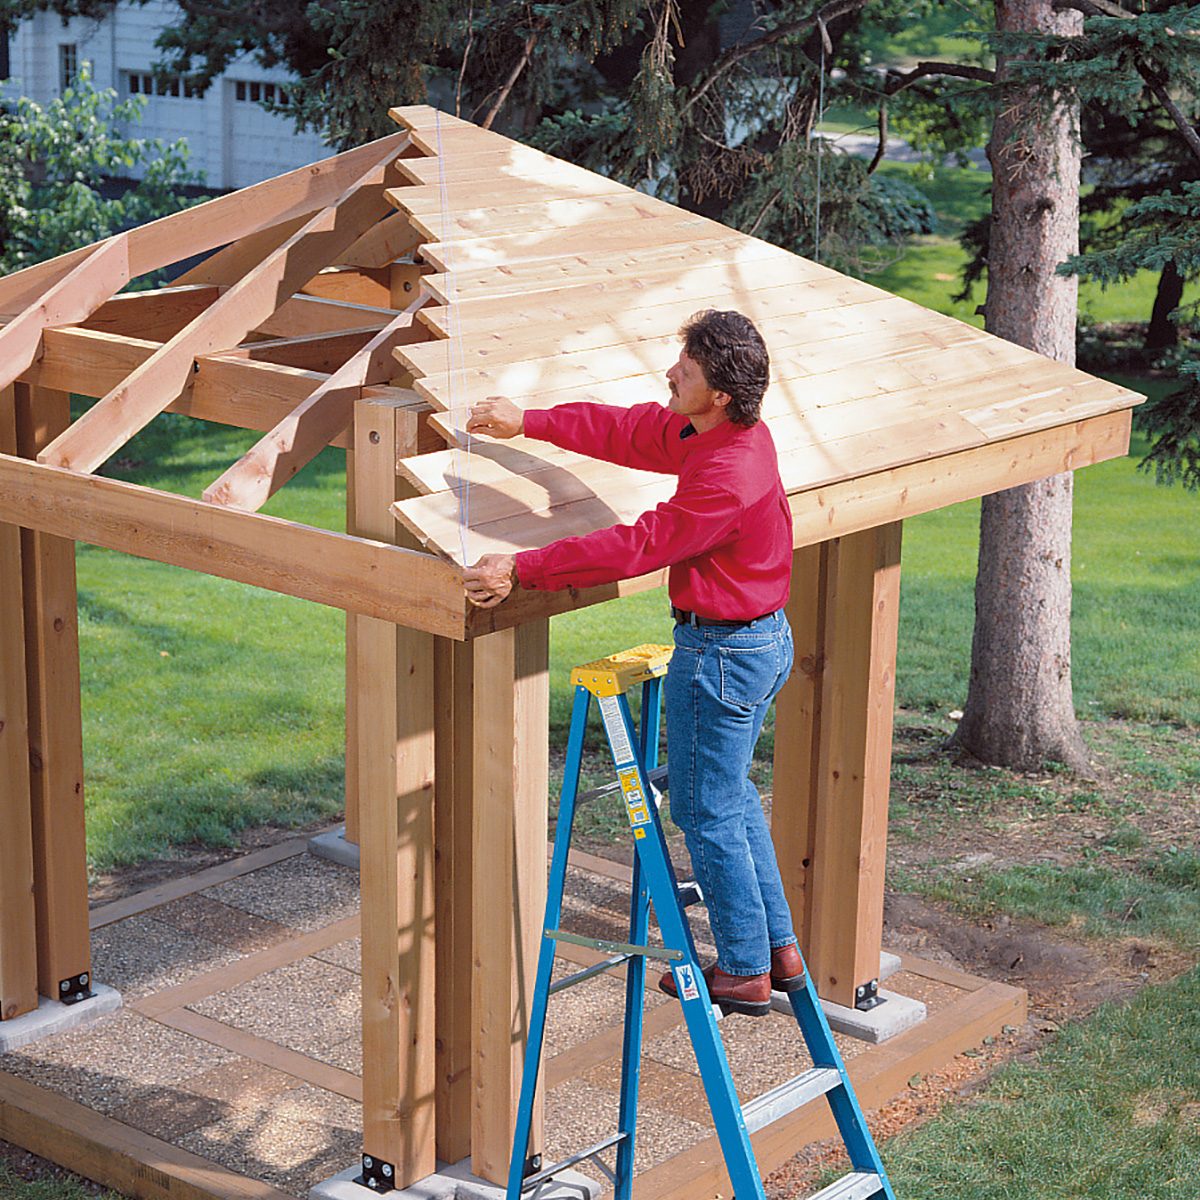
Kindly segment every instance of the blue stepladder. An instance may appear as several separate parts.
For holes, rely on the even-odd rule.
[[[665,960],[671,969],[735,1200],[766,1200],[750,1135],[806,1104],[825,1096],[852,1164],[849,1172],[813,1195],[810,1200],[896,1200],[807,970],[804,987],[786,994],[813,1062],[812,1068],[744,1105],[739,1101],[684,909],[701,898],[697,886],[677,881],[659,818],[657,785],[667,774],[657,763],[663,681],[673,648],[668,646],[644,645],[573,669],[574,702],[548,889],[506,1200],[519,1200],[570,1167],[592,1159],[610,1179],[615,1200],[631,1200],[647,957]],[[627,973],[617,1132],[547,1168],[528,1152],[549,1000],[554,993],[624,964]],[[617,775],[616,784],[597,791],[620,791],[635,845],[628,943],[581,936],[559,929],[572,829],[577,805],[585,731],[593,697],[597,702]],[[609,958],[554,982],[556,945],[563,940],[609,953]],[[635,730],[627,693],[641,685],[641,720]],[[658,922],[662,945],[648,945],[651,906]],[[615,1168],[610,1168],[600,1156],[615,1149]]]

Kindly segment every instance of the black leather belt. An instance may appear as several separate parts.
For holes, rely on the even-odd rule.
[[[775,615],[772,613],[763,614],[754,618],[743,620],[731,620],[706,618],[689,611],[680,609],[672,606],[671,612],[676,624],[687,624],[694,627],[701,626],[735,627],[751,624],[768,616]]]

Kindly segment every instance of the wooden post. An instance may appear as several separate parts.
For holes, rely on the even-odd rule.
[[[792,676],[776,698],[771,830],[798,941],[807,954],[812,926],[812,882],[816,829],[821,707],[825,657],[825,610],[828,543],[803,547],[794,551],[789,604],[786,613],[793,635],[795,655]]]
[[[435,1171],[434,796],[434,637],[382,621],[363,617],[356,632],[358,745],[359,831],[362,913],[363,1082],[364,1154],[393,1168],[393,1186],[403,1188]],[[397,497],[396,464],[398,454],[415,453],[416,416],[387,401],[362,400],[355,407],[356,516],[359,532],[386,541],[397,541],[396,526],[387,506]]]
[[[475,1174],[500,1185],[505,1181],[510,1155],[546,891],[549,687],[548,683],[548,620],[541,619],[474,640],[474,915],[472,1164]],[[541,1144],[540,1113],[535,1116],[530,1152],[539,1152]]]
[[[359,844],[359,792],[358,695],[359,691],[356,648],[359,617],[348,610],[345,616],[345,776],[344,786],[345,806],[345,841],[354,844]],[[356,475],[354,449],[347,449],[346,454],[346,533],[356,535]]]
[[[75,551],[74,542],[29,530],[21,530],[34,862],[34,891],[37,920],[38,990],[52,998],[72,994],[91,980],[90,958]],[[18,384],[15,388],[18,454],[32,458],[70,425],[68,393]]]
[[[860,989],[878,978],[881,941],[899,601],[901,526],[898,522],[835,539],[823,547],[824,657],[817,725],[812,844],[806,954],[814,981],[821,996],[847,1006],[854,1005]]]
[[[435,646],[435,714],[436,726],[435,817],[437,840],[435,859],[435,902],[437,933],[436,1048],[437,1150],[441,1160],[456,1164],[471,1153],[472,975],[472,868],[473,698],[474,653],[471,644],[437,638]]]
[[[14,525],[0,524],[0,1020],[13,1018],[34,1010],[38,1003],[36,931],[34,902],[27,694],[20,530]],[[15,454],[17,447],[14,391],[11,387],[0,390],[0,453]]]

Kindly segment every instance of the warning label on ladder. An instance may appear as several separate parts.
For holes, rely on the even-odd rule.
[[[639,769],[634,766],[620,769],[618,775],[630,822],[634,826],[649,824],[650,816],[644,792],[641,787]]]
[[[609,739],[614,759],[619,768],[635,761],[633,748],[627,735],[625,725],[621,715],[618,699],[612,696],[603,696],[598,699],[604,726]]]

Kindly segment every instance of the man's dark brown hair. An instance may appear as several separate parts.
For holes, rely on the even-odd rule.
[[[735,423],[749,428],[759,420],[762,399],[769,382],[769,355],[762,337],[753,323],[740,312],[709,309],[696,313],[686,321],[679,331],[685,353],[700,366],[709,388],[729,394],[728,416]]]

